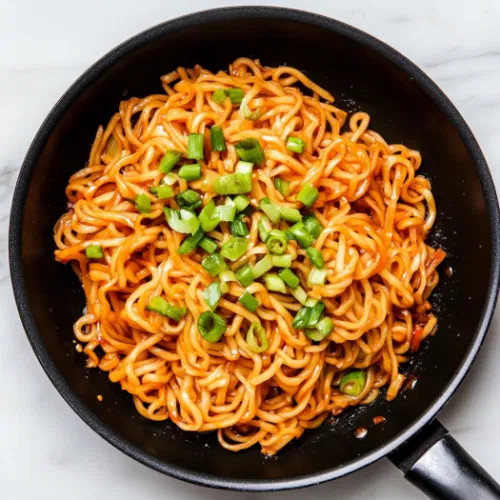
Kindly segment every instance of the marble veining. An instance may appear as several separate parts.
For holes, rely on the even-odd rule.
[[[399,472],[385,459],[351,476],[303,491],[268,494],[239,494],[204,489],[165,477],[135,462],[110,446],[81,421],[54,390],[32,353],[17,315],[9,280],[7,248],[8,219],[12,195],[20,166],[30,142],[49,110],[71,83],[94,61],[117,44],[140,31],[165,20],[197,10],[239,4],[231,1],[191,0],[168,2],[164,0],[143,0],[138,8],[137,2],[90,0],[82,3],[59,0],[20,0],[16,2],[0,2],[0,100],[2,111],[0,126],[0,314],[3,340],[0,352],[0,377],[3,381],[0,402],[0,499],[86,500],[100,496],[110,500],[144,498],[237,500],[261,498],[297,500],[306,495],[319,499],[420,499],[424,496],[405,481]],[[456,105],[473,130],[489,163],[496,184],[500,186],[500,152],[498,146],[500,115],[500,29],[500,2],[493,0],[458,1],[454,0],[420,0],[416,2],[358,0],[354,2],[332,2],[328,0],[298,0],[250,1],[245,4],[271,4],[306,9],[338,19],[367,31],[401,51],[430,75]],[[495,383],[500,355],[499,317],[496,313],[488,338],[470,374],[440,418],[462,444],[493,475],[500,479],[500,434],[496,420],[500,410],[500,385]],[[335,54],[325,56],[333,61]]]

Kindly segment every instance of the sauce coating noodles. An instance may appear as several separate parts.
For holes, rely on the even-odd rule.
[[[351,116],[334,106],[334,97],[292,67],[265,67],[259,62],[242,57],[231,64],[228,72],[212,73],[202,68],[178,69],[161,77],[165,93],[124,100],[105,128],[99,126],[87,165],[72,176],[66,189],[68,209],[55,226],[56,260],[71,264],[82,282],[87,302],[86,312],[74,324],[74,335],[84,347],[88,367],[97,367],[132,395],[136,409],[142,416],[157,421],[169,419],[185,431],[217,431],[220,445],[235,452],[258,444],[264,454],[274,454],[307,429],[319,427],[329,415],[338,415],[347,407],[373,402],[385,386],[387,400],[395,399],[405,379],[399,367],[437,327],[427,299],[439,280],[436,268],[446,255],[424,243],[435,221],[436,210],[429,180],[416,174],[421,164],[421,154],[400,144],[389,144],[369,127],[370,115],[359,111]],[[257,279],[246,288],[261,304],[254,313],[237,301],[246,289],[236,281],[227,282],[228,290],[218,302],[217,313],[227,321],[227,329],[219,342],[206,342],[196,325],[201,314],[209,310],[202,293],[215,279],[200,265],[206,253],[199,248],[184,256],[177,252],[186,235],[172,230],[165,220],[163,207],[178,208],[174,197],[157,199],[148,188],[161,182],[160,162],[167,151],[188,152],[188,134],[203,133],[205,145],[201,179],[190,181],[178,177],[172,187],[176,194],[190,188],[201,194],[204,207],[216,194],[213,190],[215,177],[234,172],[238,159],[235,144],[244,139],[257,138],[265,154],[265,162],[253,168],[250,202],[255,211],[246,213],[249,245],[243,256],[227,265],[234,271],[246,263],[252,266],[269,252],[258,236],[259,201],[266,197],[279,205],[303,210],[296,196],[306,182],[316,187],[320,193],[310,211],[324,226],[313,247],[321,252],[327,274],[324,286],[307,286],[307,278],[313,266],[296,240],[287,242],[292,259],[291,270],[298,276],[309,297],[325,303],[325,315],[333,320],[333,330],[320,342],[311,341],[304,330],[292,327],[293,317],[303,307],[292,295],[271,291]],[[150,299],[161,295],[169,304],[188,309],[179,322],[147,309]],[[361,393],[352,396],[340,390],[340,380],[349,370],[362,370],[365,378]],[[261,323],[269,344],[263,353],[249,347],[247,333],[253,323]],[[246,114],[230,100],[214,101],[214,91],[224,88],[243,88]],[[221,125],[228,150],[222,152],[210,150],[210,126]],[[230,238],[230,222],[224,222],[207,234],[219,244]],[[304,140],[304,151],[298,155],[285,147],[290,135]],[[133,202],[142,192],[151,200],[150,213],[141,213]],[[283,195],[275,186],[276,177],[289,182],[289,195]],[[89,258],[85,251],[90,246],[102,248],[102,258]]]

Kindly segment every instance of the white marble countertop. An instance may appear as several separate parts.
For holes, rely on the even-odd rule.
[[[17,314],[8,277],[7,234],[11,198],[18,170],[31,140],[50,108],[73,81],[94,61],[123,40],[155,24],[183,14],[212,7],[234,5],[241,2],[201,0],[170,1],[166,0],[88,0],[82,3],[63,0],[1,0],[0,7],[0,102],[3,118],[0,123],[0,318],[3,326],[0,354],[0,378],[2,385],[0,404],[0,499],[15,499],[86,500],[93,498],[124,500],[140,498],[195,499],[228,499],[261,498],[297,500],[305,496],[320,499],[420,499],[424,496],[405,481],[400,472],[385,459],[349,477],[304,491],[269,494],[240,494],[204,489],[163,476],[133,461],[104,441],[78,418],[53,388],[31,351]],[[340,20],[362,29],[385,41],[410,58],[436,81],[464,115],[482,147],[498,187],[500,183],[500,151],[498,147],[500,114],[500,3],[496,0],[422,0],[411,2],[397,0],[340,2],[325,0],[250,1],[245,4],[272,4],[311,10]],[[440,418],[472,455],[496,477],[500,479],[500,436],[497,421],[500,410],[500,384],[496,384],[500,349],[500,317],[497,312],[488,338],[470,374]]]

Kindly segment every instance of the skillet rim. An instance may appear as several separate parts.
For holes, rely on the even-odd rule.
[[[56,389],[79,417],[97,433],[115,447],[137,461],[159,472],[194,484],[223,489],[261,492],[300,488],[318,484],[341,477],[367,466],[395,450],[435,417],[451,397],[467,374],[483,342],[493,315],[500,285],[500,212],[494,184],[485,159],[475,138],[462,116],[444,93],[426,74],[407,58],[385,43],[359,29],[325,16],[305,11],[278,7],[244,6],[205,10],[175,18],[145,30],[130,38],[107,53],[80,76],[56,103],[40,127],[28,150],[17,180],[12,203],[9,226],[9,254],[11,281],[18,311],[29,341],[42,367]],[[170,464],[158,459],[121,437],[112,429],[100,421],[96,416],[78,397],[60,372],[46,350],[30,309],[22,267],[22,227],[24,208],[32,174],[36,166],[37,160],[52,131],[66,112],[83,91],[94,83],[104,72],[129,53],[149,43],[157,38],[185,28],[216,21],[241,20],[249,16],[298,22],[327,29],[373,49],[407,73],[437,105],[458,132],[474,161],[487,207],[490,229],[491,258],[490,267],[491,271],[486,298],[476,332],[464,359],[438,399],[406,429],[368,454],[333,469],[311,474],[283,479],[242,480],[223,478]]]

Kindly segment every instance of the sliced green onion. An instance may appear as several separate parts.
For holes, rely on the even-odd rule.
[[[275,204],[269,200],[270,199],[266,197],[261,200],[259,204],[259,208],[267,215],[273,224],[279,224],[281,217],[281,213],[279,207]]]
[[[236,261],[245,254],[249,244],[249,240],[245,238],[239,237],[231,237],[222,245],[221,252],[221,256],[232,261]]]
[[[219,274],[227,268],[225,261],[219,253],[214,253],[204,258],[201,263],[203,267],[210,275],[215,276]]]
[[[301,138],[289,136],[287,140],[286,147],[290,151],[298,153],[302,153],[304,148],[304,142]]]
[[[254,279],[256,279],[268,272],[273,266],[272,259],[271,255],[266,255],[266,256],[254,265],[252,269],[253,275],[254,275]]]
[[[264,275],[264,280],[268,291],[272,291],[279,292],[284,294],[286,293],[286,289],[284,281],[276,274],[272,273],[267,273],[269,274]]]
[[[287,221],[293,222],[297,222],[301,221],[302,217],[300,211],[294,208],[281,206],[279,208],[281,215],[282,218]]]
[[[276,177],[274,181],[275,188],[284,196],[288,196],[290,193],[290,182],[280,178]]]
[[[297,286],[296,288],[292,290],[292,294],[296,300],[302,304],[303,305],[305,305],[308,299],[307,293],[305,291],[301,286]]]
[[[288,240],[291,241],[295,241],[296,239],[296,237],[292,234],[290,230],[286,230],[284,231],[286,235]]]
[[[204,150],[203,152],[204,144],[204,138],[203,134],[197,133],[191,133],[188,137],[188,151],[187,158],[191,159],[200,160],[204,159]]]
[[[206,311],[201,314],[198,320],[197,326],[200,333],[205,340],[211,343],[218,342],[226,330],[227,326],[225,319],[218,315],[210,311]]]
[[[225,93],[230,99],[233,105],[234,104],[241,104],[242,100],[243,100],[244,96],[243,90],[240,88],[228,88],[230,89],[225,89]]]
[[[297,288],[300,283],[300,279],[299,278],[294,272],[287,268],[286,268],[279,271],[278,275],[286,284],[288,286],[294,290]]]
[[[213,310],[215,309],[219,301],[222,296],[221,287],[219,282],[212,282],[203,292],[203,297],[208,306]]]
[[[279,230],[274,229],[270,231],[270,232],[266,241],[266,245],[271,253],[277,255],[282,255],[286,252],[288,241],[284,232]]]
[[[296,315],[292,323],[292,327],[299,329],[305,329],[308,323],[311,313],[312,309],[307,307],[304,307],[299,310]]]
[[[321,269],[313,268],[310,273],[308,277],[308,285],[312,287],[313,286],[319,286],[324,285],[326,280],[327,274],[327,270],[325,269]]]
[[[241,297],[238,300],[245,308],[251,312],[255,312],[259,306],[260,304],[258,300],[251,294],[247,291],[245,291]]]
[[[311,246],[312,247],[310,247],[306,249],[306,253],[309,258],[313,264],[316,268],[321,269],[324,267],[324,260],[320,251],[315,248]]]
[[[314,240],[313,236],[307,231],[303,222],[302,221],[297,223],[290,227],[289,231],[303,248],[308,248],[313,244]]]
[[[174,196],[174,193],[173,188],[166,184],[163,184],[159,186],[151,186],[149,190],[153,194],[157,195],[158,199],[166,199],[170,198]]]
[[[247,226],[245,222],[243,220],[241,215],[236,215],[236,216],[230,227],[231,233],[235,236],[245,236],[249,235],[249,231]]]
[[[145,194],[141,193],[135,199],[135,205],[137,209],[140,213],[145,214],[149,213],[151,210],[151,202],[150,200]]]
[[[317,324],[320,320],[323,314],[325,309],[325,305],[323,302],[319,301],[311,308],[311,313],[310,315],[306,326],[309,327],[313,327],[317,325]]]
[[[308,298],[304,305],[307,307],[311,307],[311,308],[317,305],[319,301],[319,300],[311,298]]]
[[[297,200],[303,203],[306,207],[311,207],[317,199],[319,195],[318,191],[313,185],[309,183],[305,183],[297,196]]]
[[[164,185],[173,186],[178,180],[178,176],[175,174],[171,172],[165,175],[160,182],[160,184]]]
[[[165,206],[164,211],[168,225],[175,231],[182,233],[192,234],[194,235],[200,226],[200,222],[194,213],[188,210],[183,209],[179,210],[173,210]]]
[[[314,328],[306,328],[306,336],[314,341],[321,341],[325,338],[332,332],[333,328],[333,321],[328,317],[323,317],[317,324]]]
[[[226,93],[225,89],[222,88],[215,90],[212,95],[212,98],[216,103],[221,104],[224,102],[227,97],[228,97]]]
[[[223,293],[227,293],[229,289],[227,283],[231,281],[237,281],[237,279],[234,273],[235,272],[229,271],[231,270],[227,270],[225,271],[224,271],[219,274],[220,284],[220,288],[222,292]]]
[[[169,317],[177,322],[179,322],[187,313],[187,307],[178,307],[170,304],[161,297],[157,296],[150,300],[146,308],[148,310],[159,314],[166,317]]]
[[[241,212],[245,210],[249,205],[250,201],[248,197],[244,195],[239,195],[235,197],[233,201],[237,212]]]
[[[235,218],[236,214],[236,207],[233,205],[218,205],[216,208],[216,212],[220,221],[232,222]]]
[[[177,251],[180,254],[188,254],[196,249],[202,238],[203,238],[204,234],[203,230],[200,227],[197,232],[193,235],[191,235],[184,239],[182,243]]]
[[[99,245],[91,245],[86,248],[85,253],[87,258],[92,259],[97,259],[102,258],[104,257],[104,253],[102,247]]]
[[[246,337],[246,341],[252,351],[256,353],[261,353],[267,350],[269,345],[265,330],[260,323],[252,323],[247,333]],[[255,334],[257,334],[258,340],[255,338]]]
[[[260,165],[264,162],[265,158],[264,152],[258,140],[254,138],[248,138],[240,141],[236,144],[235,149],[238,156],[243,161],[252,163]]]
[[[179,206],[186,209],[190,210],[194,210],[198,208],[202,205],[202,201],[199,194],[195,191],[191,189],[188,189],[177,195],[176,200]]]
[[[215,204],[213,198],[201,211],[198,217],[202,228],[205,232],[209,232],[215,229],[221,221],[219,213]]]
[[[323,227],[319,220],[312,214],[309,214],[304,217],[302,221],[307,231],[316,239],[318,238],[323,230]]]
[[[240,284],[244,287],[248,287],[250,284],[254,282],[255,278],[251,266],[247,264],[242,267],[236,272],[236,278]]]
[[[272,258],[272,262],[274,267],[287,268],[291,267],[292,261],[292,257],[289,253],[284,255],[273,255]]]
[[[345,394],[351,396],[359,396],[362,392],[365,386],[366,382],[366,376],[364,371],[359,370],[355,370],[348,373],[343,376],[340,382],[340,391]]]
[[[237,173],[229,174],[223,175],[216,179],[213,185],[213,188],[216,193],[220,195],[241,194],[250,192],[252,188],[252,183],[251,174]]]
[[[258,222],[258,226],[259,236],[261,240],[265,243],[267,240],[269,234],[272,229],[272,226],[270,221],[268,217],[264,215],[265,216],[261,216]]]
[[[160,163],[159,169],[162,173],[166,174],[170,172],[182,157],[182,152],[171,150],[166,152]]]
[[[199,241],[198,246],[207,252],[207,253],[212,254],[216,251],[218,247],[217,242],[213,239],[207,236],[203,236],[201,240]]]
[[[253,120],[254,121],[258,119],[261,115],[261,112],[257,111],[251,112],[248,106],[246,99],[243,99],[240,106],[240,113],[243,119]]]
[[[236,173],[247,174],[252,174],[253,170],[253,163],[245,161],[238,161],[236,165],[235,170]]]
[[[194,181],[199,179],[202,177],[201,172],[201,165],[197,163],[193,164],[183,165],[180,169],[178,173],[179,177],[187,181]]]
[[[212,150],[220,152],[226,151],[226,144],[223,132],[222,127],[217,125],[218,126],[213,126],[210,130],[210,134]]]

